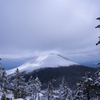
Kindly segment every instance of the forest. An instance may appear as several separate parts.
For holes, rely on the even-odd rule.
[[[76,88],[75,90],[71,90],[67,84],[67,83],[64,77],[63,76],[62,82],[58,88],[53,87],[51,83],[48,84],[48,88],[46,89],[41,89],[42,84],[37,76],[36,78],[35,78],[31,76],[30,77],[28,81],[29,82],[25,82],[25,78],[21,75],[19,69],[17,68],[14,74],[14,76],[15,76],[13,80],[10,79],[10,77],[8,77],[5,69],[4,68],[0,68],[0,96],[1,100],[100,100],[100,68],[97,69],[99,70],[94,73],[94,78],[91,74],[90,71],[86,71],[85,76],[82,77],[82,80],[78,79],[77,80]]]

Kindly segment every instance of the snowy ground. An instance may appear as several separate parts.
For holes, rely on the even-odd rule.
[[[12,100],[29,100],[33,97],[29,96],[28,96],[24,99],[20,98],[16,99],[14,99],[14,97],[12,93],[8,93],[10,94],[6,94],[6,98],[10,98]],[[41,93],[39,94],[40,100],[41,100],[41,99],[43,95]],[[1,98],[3,94],[4,93],[0,92],[0,100],[1,100]],[[38,98],[35,99],[38,100]]]

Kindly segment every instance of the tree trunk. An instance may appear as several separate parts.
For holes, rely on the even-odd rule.
[[[88,90],[87,88],[87,100],[90,100],[89,88]]]

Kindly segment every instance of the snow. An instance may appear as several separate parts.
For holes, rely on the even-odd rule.
[[[92,81],[94,80],[91,78],[86,78],[85,82]]]
[[[100,72],[99,71],[98,76],[100,76]]]
[[[34,70],[36,70],[40,68],[45,68],[52,67],[53,68],[61,66],[59,67],[63,66],[66,66],[67,67],[71,65],[78,65],[80,64],[71,61],[61,55],[50,53],[48,54],[36,57],[30,60],[22,65],[18,67],[17,67],[20,71],[21,72],[25,71],[26,73],[30,72]],[[7,75],[13,74],[15,72],[16,68],[9,70],[7,70]]]
[[[93,81],[93,79],[92,78],[88,78],[88,80]]]

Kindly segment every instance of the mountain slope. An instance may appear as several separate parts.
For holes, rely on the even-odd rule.
[[[83,76],[85,76],[85,73],[87,70],[90,71],[93,76],[94,76],[94,74],[97,70],[96,68],[92,68],[81,65],[72,65],[69,67],[65,67],[61,66],[63,67],[48,68],[44,68],[40,69],[37,71],[33,71],[28,73],[24,73],[24,72],[20,74],[26,78],[26,81],[28,81],[31,75],[32,76],[35,78],[38,77],[40,80],[42,84],[42,88],[47,88],[49,82],[52,83],[53,86],[55,87],[59,87],[59,86],[61,83],[64,76],[66,80],[68,84],[68,85],[71,89],[75,89],[76,85],[77,79],[82,79]]]
[[[43,68],[50,68],[48,67],[52,68],[59,67],[64,66],[62,67],[66,66],[67,67],[71,65],[78,65],[80,64],[71,61],[61,55],[50,53],[49,54],[36,57],[30,60],[22,65],[18,67],[17,68],[21,71],[19,72],[24,72],[28,73],[33,71],[36,70]],[[8,70],[7,73],[9,75],[14,73],[16,69],[15,67],[14,69]]]

